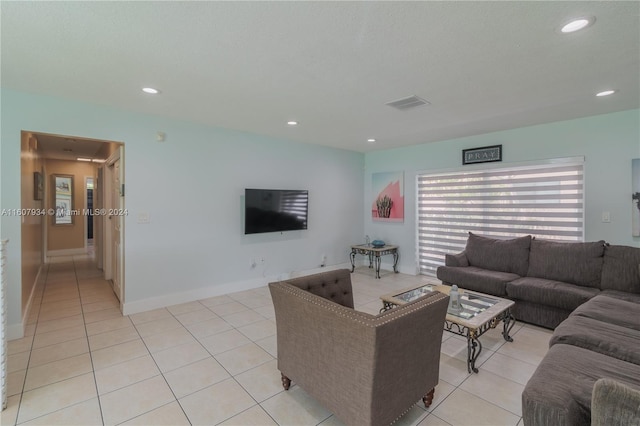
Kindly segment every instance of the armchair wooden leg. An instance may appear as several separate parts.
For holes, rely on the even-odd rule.
[[[435,388],[433,388],[424,396],[423,396],[422,400],[425,405],[426,408],[429,408],[433,401],[434,396]]]
[[[281,372],[281,377],[283,386],[285,390],[289,390],[291,382],[291,380],[286,376],[282,373]]]

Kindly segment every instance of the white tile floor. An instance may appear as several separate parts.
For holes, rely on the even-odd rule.
[[[35,297],[26,337],[9,342],[9,407],[1,414],[1,424],[131,425],[341,425],[340,421],[297,386],[283,392],[276,364],[276,326],[271,299],[266,287],[193,302],[124,317],[119,313],[117,300],[89,256],[54,258]],[[446,332],[443,337],[440,376],[433,405],[428,411],[419,403],[398,423],[409,425],[521,425],[521,391],[546,351],[551,331],[517,323],[512,332],[514,343],[506,343],[496,329],[481,338],[484,348],[479,360],[480,374],[468,374],[465,361],[466,340]],[[426,281],[427,277],[384,272],[381,280],[375,280],[369,268],[361,268],[352,275],[356,309],[376,314],[380,307],[379,295]]]

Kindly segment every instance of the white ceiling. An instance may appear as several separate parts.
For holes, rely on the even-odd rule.
[[[43,158],[61,160],[75,161],[79,158],[83,158],[99,160],[106,160],[105,154],[107,150],[103,150],[103,145],[108,142],[84,138],[66,137],[55,135],[40,133],[32,133],[37,138],[39,155]]]
[[[1,87],[73,99],[297,141],[365,152],[617,111],[640,108],[640,1],[420,2],[14,2],[1,0]],[[557,29],[571,17],[595,15],[596,24],[575,34],[561,34]],[[420,96],[432,104],[407,111],[397,111],[384,103],[412,95]],[[619,89],[616,95],[596,99],[594,93],[609,88]],[[154,86],[163,92],[155,96],[141,93],[142,86]],[[301,122],[296,128],[285,125],[291,119]],[[365,141],[370,137],[378,139],[374,145]]]

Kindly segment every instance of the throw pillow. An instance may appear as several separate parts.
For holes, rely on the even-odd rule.
[[[589,242],[560,242],[538,239],[534,239],[531,244],[531,249],[527,276],[547,279],[596,288],[600,287],[605,241]]]
[[[604,252],[604,261],[602,271],[601,290],[607,289],[633,293],[640,293],[640,248],[630,247],[631,246],[607,245]]]

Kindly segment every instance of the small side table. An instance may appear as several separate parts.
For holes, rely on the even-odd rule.
[[[373,268],[375,265],[375,278],[380,279],[381,256],[390,254],[393,255],[394,262],[393,267],[394,272],[398,274],[397,265],[399,257],[398,252],[398,246],[394,245],[387,245],[377,248],[370,245],[362,244],[364,245],[352,245],[350,256],[352,267],[352,273],[355,269],[355,258],[356,254],[361,254],[369,257],[369,268]]]

